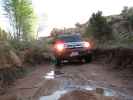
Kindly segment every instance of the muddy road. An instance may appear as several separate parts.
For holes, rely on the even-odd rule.
[[[54,65],[43,65],[39,66],[36,70],[29,74],[25,78],[17,80],[12,87],[9,88],[8,93],[0,97],[0,100],[16,100],[21,98],[21,100],[89,100],[90,97],[90,100],[133,100],[133,83],[131,74],[126,74],[131,72],[123,71],[118,71],[111,69],[111,66],[107,65],[101,65],[96,63],[86,64],[73,63],[71,64],[67,64],[63,65],[63,67],[59,69],[55,69]],[[12,99],[9,98],[14,98]]]

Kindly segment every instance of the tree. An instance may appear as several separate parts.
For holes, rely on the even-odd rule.
[[[93,13],[89,21],[89,24],[86,30],[86,34],[91,36],[95,39],[100,41],[104,41],[112,38],[112,31],[111,27],[104,16],[102,16],[102,12],[100,11],[96,12],[98,13]]]
[[[33,12],[32,4],[30,0],[3,0],[3,7],[6,14],[10,21],[10,23],[12,27],[13,31],[13,35],[15,39],[22,40],[20,39],[28,40],[28,39],[33,37],[35,21],[34,10]]]
[[[133,7],[129,8],[128,7],[124,7],[121,13],[121,14],[123,17],[127,22],[128,29],[131,34],[133,27]]]
[[[127,18],[128,11],[128,7],[126,5],[121,12],[121,15],[125,18]]]

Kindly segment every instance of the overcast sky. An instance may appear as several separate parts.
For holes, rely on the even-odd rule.
[[[129,7],[133,6],[133,0],[32,0],[33,2],[33,6],[36,12],[39,19],[39,23],[43,31],[40,32],[40,36],[44,36],[48,35],[53,27],[59,28],[68,27],[74,27],[74,26],[76,22],[83,23],[87,21],[93,12],[97,12],[98,10],[103,11],[103,14],[106,15],[119,14],[123,8],[125,6],[129,6]],[[0,23],[1,22],[2,19],[0,19]],[[4,24],[3,26],[5,27],[6,25]],[[2,22],[3,23],[5,21],[2,21]]]

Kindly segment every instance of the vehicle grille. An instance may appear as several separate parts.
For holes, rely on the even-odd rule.
[[[81,42],[71,42],[69,43],[65,43],[65,48],[82,48],[83,47],[83,43]]]

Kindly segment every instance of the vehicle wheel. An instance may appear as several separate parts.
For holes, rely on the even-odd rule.
[[[60,67],[61,65],[61,59],[57,58],[55,58],[55,65],[56,67]]]
[[[85,62],[87,63],[91,62],[92,58],[92,54],[87,54],[89,55],[85,56]]]

